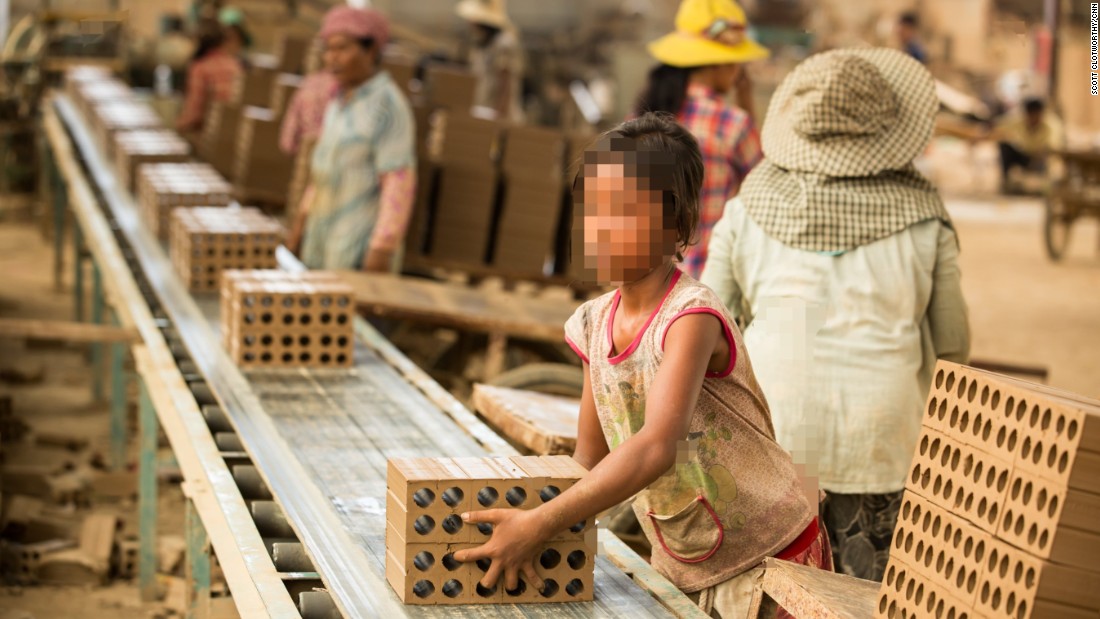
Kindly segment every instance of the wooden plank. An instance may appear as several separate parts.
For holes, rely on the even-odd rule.
[[[873,615],[880,584],[773,558],[767,558],[762,582],[757,584],[756,599],[761,599],[761,592],[787,611],[791,616],[803,619],[870,619]]]
[[[0,318],[0,338],[23,339],[54,341],[62,341],[80,343],[121,342],[127,343],[140,340],[136,330],[92,323],[84,323],[68,321],[56,321],[25,319]]]
[[[472,399],[475,408],[491,423],[510,439],[537,454],[572,454],[576,445],[578,420],[580,403],[578,399],[481,384],[474,384]]]
[[[536,298],[500,291],[488,291],[448,282],[440,282],[400,276],[359,272],[342,272],[341,276],[355,291],[357,302],[360,309],[376,316],[418,321],[467,331],[483,333],[498,333],[509,337],[558,343],[564,340],[563,326],[580,304],[571,300]]]

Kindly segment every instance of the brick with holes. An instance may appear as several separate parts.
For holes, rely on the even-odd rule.
[[[221,301],[221,315],[223,342],[231,357],[241,367],[280,368],[339,368],[353,365],[354,328],[353,323],[353,291],[334,274],[322,272],[289,273],[275,270],[227,270],[222,272]]]
[[[224,208],[191,207],[174,209],[171,216],[170,255],[176,272],[192,292],[219,291],[221,272],[231,269],[273,269],[277,268],[276,251],[283,240],[284,230],[278,222],[255,208]]]
[[[454,551],[479,546],[491,537],[491,529],[465,525],[458,516],[465,511],[489,509],[528,509],[543,504],[542,494],[552,501],[556,494],[547,487],[568,488],[584,474],[582,467],[570,465],[559,457],[495,458],[450,458],[391,459],[388,464],[387,485],[387,579],[401,600],[410,604],[473,604],[587,601],[592,600],[594,565],[597,550],[594,526],[587,522],[578,532],[568,532],[547,542],[539,552],[536,570],[547,586],[540,592],[522,578],[519,587],[507,592],[502,581],[490,590],[479,585],[491,563],[486,560],[461,565],[452,560]],[[445,526],[451,516],[455,517],[451,531]]]

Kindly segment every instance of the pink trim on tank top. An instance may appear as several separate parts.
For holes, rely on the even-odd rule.
[[[684,310],[673,316],[666,326],[661,338],[661,349],[664,350],[665,342],[668,330],[676,320],[683,316],[691,314],[709,314],[715,316],[719,321],[721,325],[730,350],[730,357],[728,365],[723,371],[717,372],[705,372],[705,378],[723,378],[729,376],[735,368],[737,354],[736,346],[732,332],[724,316],[715,309],[707,307],[696,307]]]
[[[663,306],[668,297],[682,275],[680,270],[676,269],[669,286],[659,304],[654,310],[642,328],[636,335],[626,350],[619,354],[612,356],[614,350],[613,325],[615,314],[619,305],[621,295],[618,289],[614,296],[607,325],[607,337],[609,345],[608,360],[611,365],[616,365],[626,359],[636,350],[648,328]]]

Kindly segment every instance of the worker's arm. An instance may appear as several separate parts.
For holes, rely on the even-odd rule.
[[[382,174],[380,181],[381,185],[380,210],[364,261],[364,269],[368,271],[387,272],[391,269],[394,255],[406,233],[414,204],[416,188],[416,170],[412,165]]]
[[[967,363],[969,359],[970,345],[970,335],[968,319],[968,311],[961,285],[961,276],[957,261],[959,252],[956,233],[945,225],[940,225],[936,263],[933,274],[933,285],[927,313],[936,357],[958,363]]]
[[[288,250],[296,255],[300,255],[301,242],[304,231],[305,224],[315,195],[315,190],[312,182],[305,189],[299,203],[298,208],[290,225],[287,235],[285,244]]]
[[[204,73],[201,65],[194,64],[189,68],[184,102],[176,124],[178,131],[187,132],[195,130],[201,127],[207,101],[207,87]]]
[[[649,385],[643,427],[606,456],[580,481],[553,500],[531,510],[496,509],[463,514],[464,521],[471,523],[489,522],[495,526],[489,542],[480,547],[455,553],[456,560],[467,562],[489,557],[491,564],[481,583],[491,589],[503,575],[506,590],[515,589],[521,570],[529,583],[540,589],[543,584],[534,569],[533,562],[541,545],[554,534],[629,499],[650,485],[674,465],[680,443],[686,438],[707,367],[721,335],[721,325],[712,315],[692,314],[679,318],[668,329],[663,360],[653,383]]]

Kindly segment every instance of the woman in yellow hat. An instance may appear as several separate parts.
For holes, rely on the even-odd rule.
[[[740,64],[768,57],[769,51],[746,36],[747,21],[743,10],[732,0],[683,0],[676,16],[676,31],[650,43],[649,52],[660,63],[650,72],[648,84],[638,103],[638,112],[666,112],[674,115],[699,141],[705,160],[698,242],[686,251],[682,268],[694,277],[698,277],[706,260],[711,230],[721,216],[726,202],[737,194],[742,180],[762,157],[759,136],[749,111],[731,103],[726,96],[737,86],[742,95],[748,87],[747,76]]]

